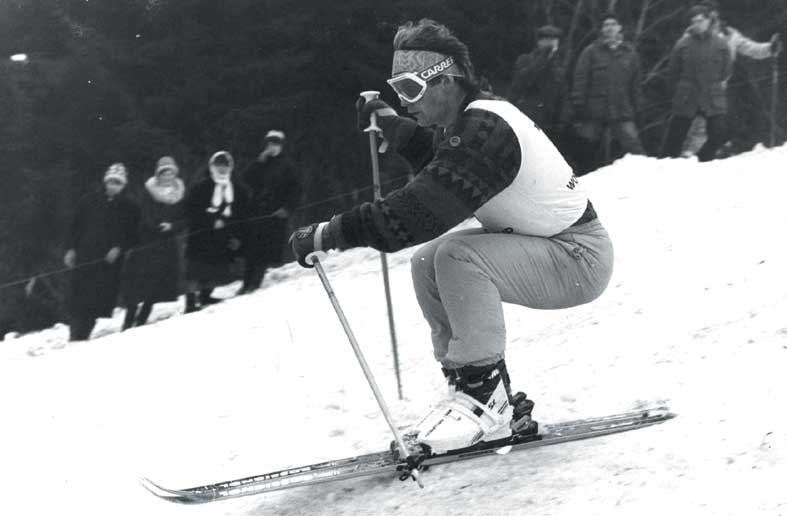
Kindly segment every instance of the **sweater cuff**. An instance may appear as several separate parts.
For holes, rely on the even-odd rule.
[[[341,228],[342,223],[341,222],[342,215],[334,215],[331,219],[325,226],[323,234],[323,249],[325,250],[333,248],[343,250],[350,247],[347,243]]]

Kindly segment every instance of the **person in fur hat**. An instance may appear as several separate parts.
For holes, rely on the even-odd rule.
[[[140,202],[141,215],[140,224],[140,245],[131,251],[127,259],[123,279],[122,295],[126,305],[126,313],[123,329],[145,325],[155,302],[176,301],[180,292],[182,264],[177,235],[185,226],[185,187],[183,181],[178,177],[179,169],[175,159],[169,156],[164,156],[158,160],[153,176],[146,180]]]
[[[186,210],[189,229],[186,252],[187,264],[186,277],[189,291],[186,296],[186,313],[191,312],[220,300],[211,296],[213,288],[237,279],[235,264],[242,256],[242,245],[246,232],[246,220],[248,216],[248,196],[244,187],[233,179],[234,159],[228,151],[218,151],[211,156],[208,165],[208,177],[191,188],[186,199]]]
[[[85,195],[78,201],[75,214],[67,234],[66,249],[64,263],[70,270],[70,285],[67,302],[70,319],[70,340],[88,340],[98,317],[110,317],[116,304],[125,252],[136,244],[139,215],[139,208],[124,193],[128,180],[127,168],[121,163],[114,163],[106,170],[103,180],[103,188]]]

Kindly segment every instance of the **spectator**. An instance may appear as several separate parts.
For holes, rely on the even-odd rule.
[[[212,155],[209,161],[209,177],[194,186],[187,195],[186,210],[189,229],[186,254],[187,258],[187,274],[188,292],[186,296],[186,313],[195,311],[202,307],[222,301],[211,296],[213,290],[216,286],[228,283],[236,279],[234,265],[241,256],[241,246],[244,238],[248,201],[246,190],[237,182],[231,179],[235,161],[229,152],[219,151]]]
[[[128,182],[127,171],[123,163],[114,163],[104,173],[103,190],[88,193],[79,200],[67,238],[67,251],[64,257],[64,264],[71,269],[71,281],[68,299],[68,309],[70,317],[70,340],[88,340],[98,317],[110,317],[116,304],[124,253],[136,243],[139,214],[138,207],[122,193]]]
[[[668,76],[675,87],[672,109],[672,116],[662,150],[662,156],[675,157],[681,156],[682,147],[693,118],[699,114],[707,120],[708,139],[696,154],[701,162],[713,159],[717,150],[726,142],[726,124],[725,117],[727,110],[726,81],[731,72],[732,57],[726,42],[716,33],[711,30],[710,12],[705,5],[698,5],[690,8],[689,15],[691,22],[690,37],[680,39],[675,46],[670,57]]]
[[[704,0],[699,4],[707,7],[711,21],[711,31],[719,35],[727,44],[730,51],[733,65],[738,54],[757,60],[762,60],[778,54],[781,49],[781,42],[778,33],[773,34],[770,41],[760,43],[748,38],[721,19],[719,5],[716,0]],[[707,131],[705,119],[701,117],[695,117],[690,128],[684,147],[684,155],[695,155],[707,139]],[[683,37],[684,39],[692,37],[688,28]]]
[[[244,172],[243,181],[249,187],[251,196],[250,209],[249,240],[246,246],[246,260],[242,293],[252,292],[259,287],[267,268],[280,262],[282,258],[282,251],[288,235],[288,220],[301,197],[301,186],[298,180],[295,165],[287,154],[285,134],[281,131],[271,130],[266,135],[263,141],[263,149],[257,158]]]
[[[509,92],[509,99],[547,134],[553,142],[557,142],[565,121],[563,105],[566,97],[566,82],[565,69],[562,63],[562,54],[559,50],[562,31],[556,27],[548,25],[536,29],[537,46],[531,53],[520,55],[515,62],[513,78]]]
[[[582,51],[577,61],[571,98],[575,122],[574,129],[582,145],[580,160],[585,168],[594,169],[596,164],[594,157],[604,130],[608,129],[624,153],[644,154],[635,121],[641,102],[640,61],[633,46],[624,41],[621,24],[614,13],[606,13],[602,16],[601,37]]]
[[[140,245],[131,250],[127,258],[124,272],[122,293],[126,306],[126,313],[123,329],[145,325],[155,302],[176,301],[180,292],[182,259],[176,234],[185,227],[185,212],[184,208],[185,186],[178,177],[179,169],[173,157],[165,156],[158,160],[154,175],[144,183],[145,190],[140,203],[141,214],[140,225]]]

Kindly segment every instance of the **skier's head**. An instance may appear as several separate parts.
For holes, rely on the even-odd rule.
[[[103,179],[105,191],[108,196],[113,197],[121,192],[125,187],[128,181],[127,169],[123,163],[114,163],[106,170]]]
[[[538,28],[536,32],[537,46],[540,50],[558,50],[560,39],[562,35],[561,29],[552,25],[547,25]]]
[[[455,117],[458,106],[466,96],[476,94],[479,89],[467,46],[451,33],[447,27],[430,19],[422,19],[417,22],[409,22],[399,27],[393,42],[394,52],[392,68],[392,78],[388,81],[410,113],[414,115],[420,125],[443,125],[449,120]]]

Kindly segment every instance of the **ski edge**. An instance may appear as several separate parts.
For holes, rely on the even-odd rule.
[[[174,503],[191,505],[267,493],[287,489],[386,473],[396,473],[401,463],[397,461],[385,462],[374,468],[356,471],[344,471],[339,474],[320,476],[323,473],[357,464],[367,464],[372,465],[386,455],[386,452],[373,452],[368,454],[322,462],[311,466],[303,466],[211,484],[181,489],[166,488],[144,476],[139,477],[140,484],[158,498]],[[630,431],[659,424],[678,416],[664,405],[623,413],[543,425],[545,439],[521,442],[510,446],[513,451],[583,440]],[[430,466],[462,461],[492,454],[507,446],[501,446],[452,454],[440,455],[426,458],[423,465]],[[586,427],[588,431],[576,433],[570,430]],[[279,485],[265,485],[278,481]],[[597,430],[591,427],[601,425]]]

